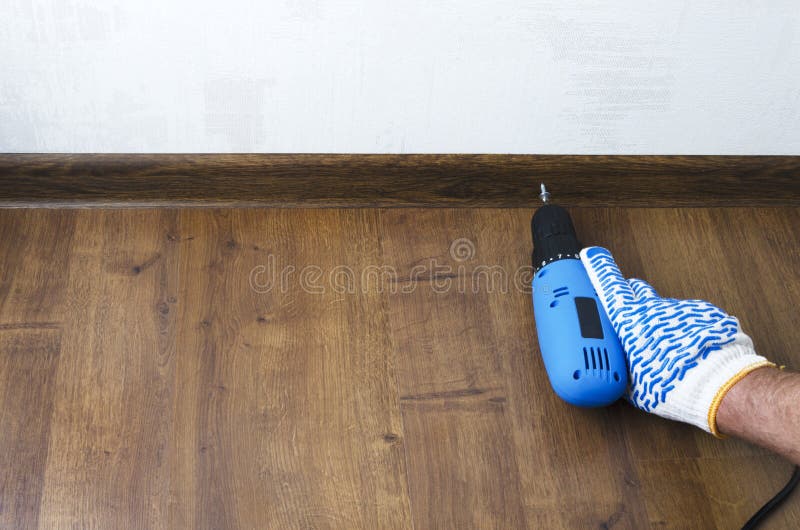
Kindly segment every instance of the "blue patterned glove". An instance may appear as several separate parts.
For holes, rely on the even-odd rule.
[[[755,353],[751,339],[741,331],[738,320],[710,303],[700,300],[679,300],[660,297],[648,283],[637,279],[625,280],[608,250],[598,247],[590,247],[581,251],[581,258],[602,304],[625,350],[628,363],[629,381],[628,398],[637,407],[664,417],[692,424],[719,436],[716,426],[716,413],[724,395],[732,386],[752,370],[773,364]]]

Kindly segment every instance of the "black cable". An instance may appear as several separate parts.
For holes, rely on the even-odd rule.
[[[795,466],[792,476],[784,487],[772,498],[761,507],[745,524],[741,530],[752,530],[756,528],[772,511],[775,508],[783,502],[800,482],[800,466]]]

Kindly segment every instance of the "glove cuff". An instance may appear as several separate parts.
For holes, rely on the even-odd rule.
[[[734,342],[725,345],[710,355],[694,369],[687,372],[683,381],[673,390],[664,402],[663,410],[653,411],[665,417],[692,424],[718,437],[722,437],[716,427],[716,414],[725,395],[730,388],[753,370],[767,366],[776,366],[765,358],[756,354],[750,338],[743,333],[738,333]]]

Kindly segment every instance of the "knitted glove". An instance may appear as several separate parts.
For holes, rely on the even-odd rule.
[[[660,297],[648,283],[637,279],[625,280],[608,250],[598,247],[590,247],[581,251],[581,258],[601,302],[626,352],[629,376],[628,400],[638,408],[668,418],[689,423],[720,437],[716,424],[716,413],[725,394],[734,384],[754,369],[774,365],[754,352],[752,340],[741,331],[738,320],[710,303],[700,300],[679,300]]]

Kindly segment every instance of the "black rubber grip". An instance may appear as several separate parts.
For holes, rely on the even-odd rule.
[[[534,214],[531,221],[531,228],[534,248],[532,256],[532,264],[536,271],[548,263],[562,259],[574,259],[579,258],[579,253],[582,247],[577,237],[571,218],[565,209],[557,205],[547,204],[539,208]]]

